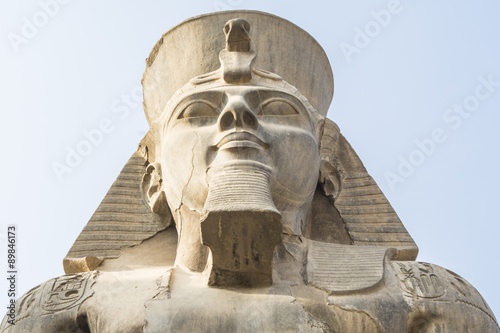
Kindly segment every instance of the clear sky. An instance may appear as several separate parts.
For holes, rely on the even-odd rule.
[[[420,248],[419,260],[441,265],[463,276],[480,291],[495,313],[500,317],[500,292],[497,281],[500,273],[500,219],[499,215],[500,123],[500,3],[495,1],[368,0],[364,1],[273,1],[265,0],[147,1],[1,0],[0,23],[0,134],[2,143],[0,217],[0,266],[6,272],[7,224],[17,224],[18,268],[18,291],[22,293],[49,278],[63,274],[62,263],[63,258],[148,128],[138,96],[146,57],[163,32],[188,17],[222,9],[256,9],[279,15],[302,27],[318,40],[328,55],[335,75],[335,95],[329,115],[339,126],[385,194]],[[53,167],[54,163],[65,163],[69,152],[78,148],[86,138],[85,134],[102,126],[107,130],[102,139],[91,146],[86,156],[74,161],[71,171],[58,176]],[[0,307],[8,304],[6,279],[0,279]]]

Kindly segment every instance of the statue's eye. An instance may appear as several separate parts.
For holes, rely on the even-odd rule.
[[[178,119],[186,118],[205,117],[217,117],[218,114],[214,107],[206,102],[202,101],[196,101],[186,106],[179,116]]]
[[[282,99],[274,99],[264,103],[261,107],[261,109],[258,115],[267,116],[278,116],[295,115],[299,113],[294,106],[288,102]]]

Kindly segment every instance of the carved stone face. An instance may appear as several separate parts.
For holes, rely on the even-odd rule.
[[[203,209],[208,193],[207,173],[210,169],[221,166],[232,166],[258,164],[267,166],[270,171],[270,185],[273,201],[282,215],[285,226],[300,233],[300,220],[304,220],[317,183],[319,166],[318,147],[313,120],[306,108],[296,96],[279,89],[250,85],[225,85],[191,93],[165,111],[170,114],[163,128],[161,165],[167,201],[173,213],[182,205],[199,212]]]

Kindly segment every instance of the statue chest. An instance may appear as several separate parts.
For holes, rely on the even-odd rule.
[[[212,288],[204,290],[194,290],[181,294],[173,293],[170,298],[154,299],[145,303],[146,310],[145,315],[145,333],[159,332],[194,332],[198,331],[211,332],[322,332],[329,331],[326,325],[307,312],[301,304],[297,302],[293,297],[284,295],[270,295],[254,293],[240,293]]]
[[[159,281],[161,292],[144,303],[145,309],[145,321],[144,332],[193,332],[197,331],[212,332],[378,332],[385,331],[376,317],[385,312],[392,318],[391,328],[397,327],[404,331],[407,312],[395,304],[394,297],[386,302],[387,293],[382,290],[370,292],[371,298],[365,293],[359,298],[353,295],[330,297],[323,291],[311,286],[283,281],[268,288],[254,288],[233,290],[203,286],[195,281],[187,274],[174,274],[168,284],[168,288],[162,288]],[[380,311],[370,311],[377,307]],[[403,302],[402,298],[395,303]]]

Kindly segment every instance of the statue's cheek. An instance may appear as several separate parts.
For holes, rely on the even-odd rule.
[[[273,146],[274,164],[273,176],[283,187],[287,189],[295,195],[303,196],[307,196],[313,192],[316,187],[318,178],[319,162],[319,155],[316,140],[310,133],[300,130],[290,130],[283,135],[281,140],[277,140]],[[300,175],[299,177],[292,175]]]
[[[162,165],[165,191],[170,208],[177,209],[181,203],[186,204],[191,208],[197,210],[202,208],[207,195],[207,186],[205,173],[207,168],[207,152],[209,151],[206,138],[196,131],[178,130],[172,130],[165,138],[162,147]]]

